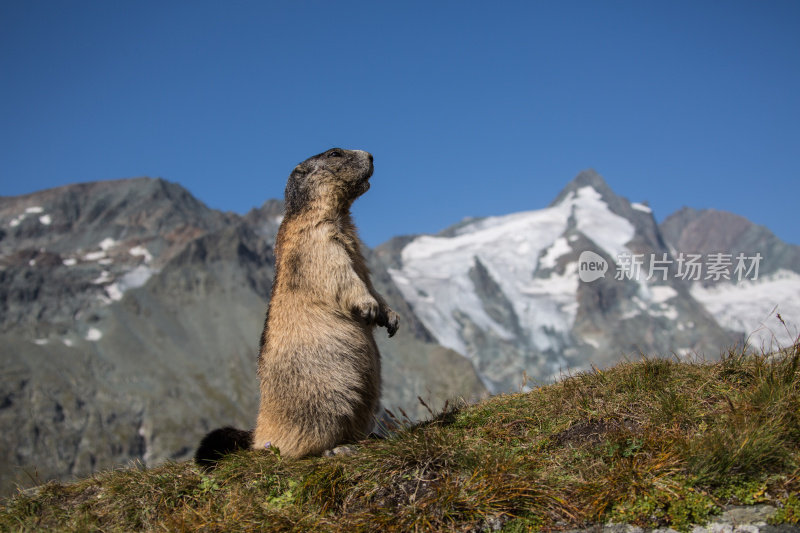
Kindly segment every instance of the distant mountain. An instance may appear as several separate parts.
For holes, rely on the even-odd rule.
[[[607,365],[627,356],[702,353],[715,358],[723,347],[743,341],[744,333],[739,327],[722,327],[707,307],[693,295],[691,284],[677,277],[675,260],[648,206],[631,202],[615,194],[599,174],[591,170],[580,173],[546,209],[465,221],[435,236],[400,237],[378,248],[395,282],[429,331],[442,344],[470,357],[491,392],[511,391],[523,381],[523,374],[536,380],[549,380],[562,371]],[[604,277],[582,282],[579,271],[586,251],[609,268]],[[634,256],[641,258],[640,273],[620,268],[627,256],[632,265]],[[656,267],[650,277],[650,265]]]
[[[224,423],[250,428],[257,412],[258,382],[255,372],[259,341],[274,274],[273,246],[284,204],[274,199],[244,216],[210,210],[179,185],[156,179],[142,178],[68,186],[13,198],[0,198],[0,429],[0,492],[8,493],[15,484],[84,474],[136,459],[148,464],[189,457],[203,433]],[[436,408],[446,399],[461,396],[472,399],[485,391],[471,364],[459,354],[438,345],[406,304],[383,266],[367,251],[375,285],[402,317],[401,331],[389,341],[382,330],[376,332],[384,361],[384,405],[421,418],[426,412],[417,395]]]
[[[759,226],[740,216],[722,211],[684,208],[666,218],[660,227],[674,255],[695,253],[707,257],[712,254],[730,255],[731,267],[730,279],[703,279],[692,282],[691,292],[714,316],[722,326],[746,334],[753,347],[788,346],[798,339],[800,320],[800,246],[784,243],[767,228]],[[754,268],[747,276],[735,274],[738,256],[745,258],[759,257],[757,273]],[[779,312],[787,325],[781,325],[774,317]],[[748,270],[755,261],[747,260],[744,266]]]

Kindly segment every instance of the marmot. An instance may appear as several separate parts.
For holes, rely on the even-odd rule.
[[[367,191],[374,167],[372,155],[364,151],[333,148],[299,164],[290,174],[285,191],[285,215],[279,229],[275,248],[276,272],[262,336],[258,366],[260,381],[260,406],[255,429],[247,432],[228,427],[212,431],[202,441],[194,459],[203,467],[213,466],[219,458],[234,450],[249,447],[256,449],[277,447],[283,456],[298,457],[320,454],[337,446],[367,437],[373,426],[380,396],[380,357],[373,335],[374,326],[386,327],[391,338],[398,329],[398,318],[372,286],[350,210],[353,201]]]

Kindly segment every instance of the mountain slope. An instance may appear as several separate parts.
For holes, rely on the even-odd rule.
[[[143,178],[72,186],[14,198],[0,198],[0,310],[0,360],[3,370],[0,403],[0,490],[7,493],[15,484],[82,475],[137,459],[149,465],[188,457],[205,431],[226,424],[249,428],[257,412],[258,382],[255,372],[258,345],[274,273],[273,243],[283,212],[282,202],[270,201],[242,217],[210,210],[177,184]],[[473,398],[485,392],[470,363],[461,356],[434,343],[395,289],[383,266],[368,253],[376,287],[402,315],[402,328],[393,340],[384,339],[385,332],[377,331],[384,362],[384,405],[417,417],[426,412],[416,398],[421,395],[434,407],[455,396]]]
[[[261,449],[228,455],[213,472],[203,472],[192,462],[176,462],[154,468],[131,468],[102,473],[70,484],[50,483],[0,504],[0,530],[205,531],[552,531],[687,531],[795,533],[800,530],[800,478],[796,475],[800,454],[800,353],[796,347],[779,353],[751,356],[731,352],[716,362],[675,361],[652,358],[619,364],[601,371],[577,373],[527,393],[500,395],[473,405],[456,405],[427,422],[401,429],[390,439],[368,439],[358,444],[354,456],[290,459]]]

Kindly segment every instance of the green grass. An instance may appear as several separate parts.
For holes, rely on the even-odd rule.
[[[242,452],[225,459],[215,471],[205,474],[188,462],[110,471],[70,484],[48,483],[34,495],[19,494],[0,506],[1,531],[254,531],[479,531],[500,527],[507,532],[564,529],[614,521],[649,527],[671,526],[684,531],[693,523],[704,523],[726,504],[772,503],[780,509],[774,520],[796,524],[800,519],[800,352],[797,346],[772,355],[748,356],[732,351],[716,362],[677,362],[658,358],[620,364],[607,370],[576,374],[531,392],[496,396],[476,405],[456,405],[427,422],[399,430],[390,439],[362,441],[356,455],[292,460],[267,452]]]

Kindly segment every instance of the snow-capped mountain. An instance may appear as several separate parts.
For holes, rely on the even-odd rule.
[[[597,172],[587,170],[578,175],[546,209],[466,221],[438,235],[400,238],[378,249],[388,265],[391,276],[424,324],[440,343],[468,356],[492,392],[515,390],[526,376],[546,380],[563,371],[606,365],[626,356],[702,353],[716,357],[722,347],[742,341],[741,333],[724,329],[691,293],[692,286],[678,276],[675,259],[666,245],[649,207],[616,196]],[[591,278],[588,256],[608,268],[602,277]]]

